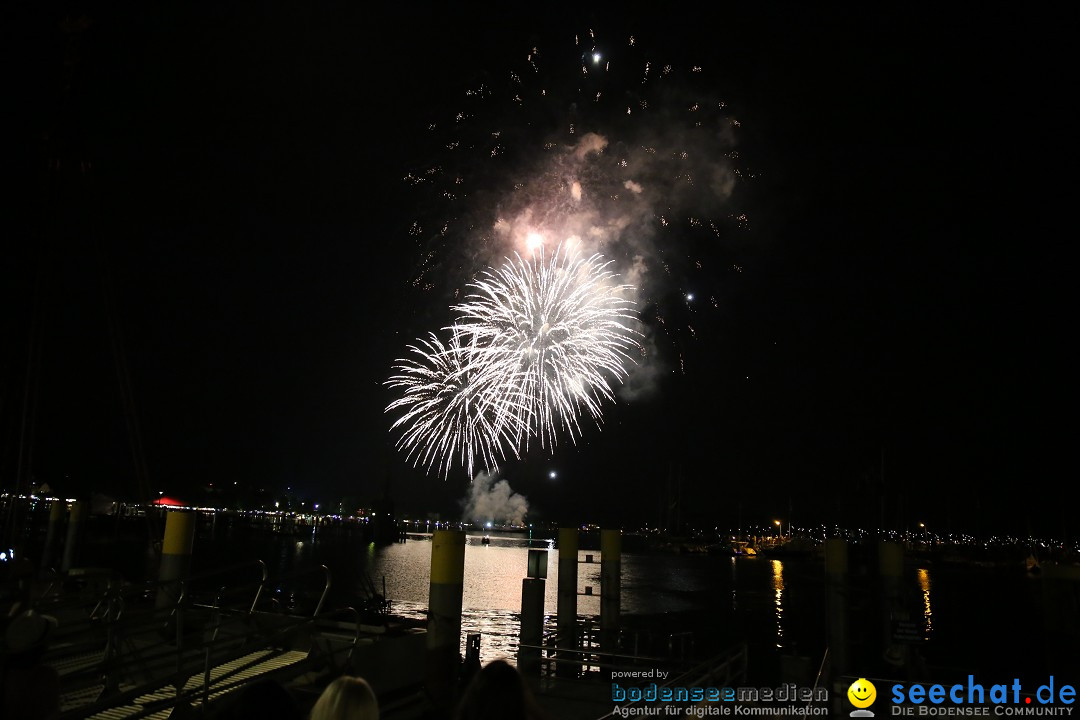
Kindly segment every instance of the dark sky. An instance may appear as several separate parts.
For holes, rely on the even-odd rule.
[[[1069,93],[1063,17],[997,10],[926,12],[900,5],[853,12],[782,4],[763,9],[713,7],[711,17],[654,8],[638,17],[555,13],[532,19],[444,9],[315,9],[290,4],[116,11],[110,6],[15,3],[3,12],[9,38],[7,168],[15,182],[4,215],[1,471],[9,488],[21,466],[70,496],[96,489],[131,498],[138,492],[127,418],[137,418],[149,491],[194,496],[206,485],[298,490],[314,500],[390,493],[400,509],[454,511],[466,478],[425,477],[392,448],[383,382],[407,341],[438,326],[443,308],[406,285],[419,257],[407,227],[423,211],[400,178],[423,160],[422,129],[448,112],[477,78],[502,77],[530,47],[594,28],[604,38],[634,37],[656,53],[707,65],[740,119],[739,157],[757,173],[735,192],[751,226],[721,249],[743,272],[713,280],[723,288],[721,308],[700,318],[697,340],[670,336],[660,391],[650,399],[608,407],[604,427],[548,458],[536,452],[505,469],[510,485],[530,498],[536,518],[656,523],[666,497],[681,497],[683,519],[707,524],[767,523],[793,509],[796,521],[902,525],[925,521],[939,528],[1063,531],[1068,498],[1077,499],[1069,455],[1072,377],[1066,250],[1071,235],[1051,218],[1066,198]],[[32,432],[20,442],[28,358],[34,355]],[[132,402],[127,414],[113,347],[119,347]],[[689,369],[676,373],[671,348],[682,348]]]

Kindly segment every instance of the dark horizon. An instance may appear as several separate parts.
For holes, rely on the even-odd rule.
[[[480,13],[390,10],[378,23],[358,9],[141,9],[127,13],[90,3],[8,10],[21,69],[10,71],[18,105],[9,168],[18,189],[5,220],[0,407],[0,486],[44,481],[63,494],[194,494],[207,484],[300,489],[310,497],[379,498],[387,486],[398,510],[458,507],[469,481],[463,471],[426,477],[393,448],[384,382],[409,341],[446,323],[453,278],[428,293],[408,286],[423,250],[408,235],[411,222],[432,212],[401,178],[431,159],[425,127],[450,115],[474,80],[499,86],[532,44],[545,47],[591,27],[606,43],[634,35],[643,52],[706,68],[714,91],[740,119],[737,150],[744,173],[719,217],[747,213],[745,228],[730,219],[719,241],[695,250],[705,270],[673,268],[667,293],[653,299],[674,330],[651,320],[661,370],[651,397],[606,405],[602,428],[586,427],[578,444],[508,462],[503,475],[541,517],[654,522],[671,485],[680,487],[685,521],[715,516],[765,524],[775,517],[878,520],[883,485],[891,525],[921,523],[1069,535],[1068,510],[1078,497],[1067,460],[1067,301],[1062,243],[1051,223],[1065,137],[1065,99],[1046,85],[1063,63],[1062,18],[1036,15],[847,11],[789,6],[729,9],[719,28],[688,12],[662,17],[559,17],[516,30]],[[679,294],[701,287],[715,299],[709,307],[679,305]]]

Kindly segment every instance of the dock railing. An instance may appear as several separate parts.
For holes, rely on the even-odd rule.
[[[61,642],[52,642],[45,662],[61,666],[65,655],[82,653],[84,662],[61,673],[61,694],[69,700],[61,717],[85,717],[117,706],[136,705],[126,717],[136,718],[184,703],[197,705],[272,673],[302,665],[345,669],[359,640],[358,614],[349,607],[329,614],[323,609],[333,579],[325,565],[271,581],[261,560],[204,573],[181,582],[174,603],[155,609],[153,598],[165,584],[177,589],[176,581],[125,585],[110,583],[105,597],[91,597],[92,607],[85,618],[67,623]],[[299,579],[310,586],[309,575],[322,576],[313,610],[300,615],[281,612],[281,604],[274,601],[273,591]],[[315,639],[331,623],[334,628],[334,642],[317,643]],[[340,629],[352,625],[352,634]]]

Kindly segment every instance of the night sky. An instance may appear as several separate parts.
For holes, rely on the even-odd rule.
[[[1065,202],[1072,131],[1064,16],[998,10],[923,12],[907,5],[853,12],[802,6],[714,7],[715,19],[656,6],[637,16],[533,8],[531,18],[444,9],[318,9],[289,4],[117,11],[110,6],[15,3],[4,11],[8,105],[2,299],[0,471],[9,488],[21,466],[69,498],[94,491],[134,499],[139,492],[127,418],[137,418],[148,491],[196,499],[209,487],[298,492],[311,501],[370,501],[388,490],[398,510],[454,512],[468,479],[460,469],[445,480],[415,471],[393,447],[384,381],[407,343],[448,321],[446,286],[424,294],[409,285],[421,255],[408,227],[429,211],[401,178],[431,159],[427,124],[451,117],[466,88],[506,77],[533,45],[560,42],[592,28],[605,41],[622,44],[629,35],[656,57],[703,65],[739,121],[738,156],[755,177],[740,179],[728,209],[750,219],[709,251],[727,270],[708,279],[719,300],[709,311],[669,320],[696,330],[657,333],[658,390],[647,398],[607,406],[602,430],[586,427],[581,442],[507,464],[504,475],[541,520],[660,523],[666,498],[681,498],[682,521],[702,524],[769,523],[775,517],[858,526],[927,524],[939,530],[1076,532],[1065,513],[1077,498],[1068,418],[1072,416],[1071,312],[1065,288],[1071,232],[1053,219]],[[30,356],[33,429],[20,441]],[[127,414],[114,348],[119,346],[133,410]]]

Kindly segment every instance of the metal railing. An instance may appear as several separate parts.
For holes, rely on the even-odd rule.
[[[86,599],[94,605],[85,620],[67,625],[63,646],[51,654],[54,661],[74,652],[101,652],[101,659],[62,676],[61,694],[101,689],[91,701],[69,709],[60,717],[81,717],[113,707],[131,704],[142,696],[160,696],[140,704],[141,709],[129,717],[139,717],[182,703],[208,703],[212,697],[264,676],[248,677],[245,673],[290,651],[285,648],[306,643],[305,660],[336,664],[342,654],[347,665],[360,638],[358,618],[351,608],[325,614],[324,605],[333,580],[326,566],[304,570],[276,580],[275,587],[319,573],[324,580],[312,613],[299,615],[263,610],[272,583],[261,560],[218,569],[184,580],[123,585],[109,581],[104,592]],[[317,648],[313,638],[321,632],[320,624],[336,618],[352,618],[353,637],[341,636],[336,649],[328,642]],[[216,585],[210,594],[192,592],[223,575],[234,578],[255,567],[259,576],[243,582]],[[179,589],[173,602],[162,608],[153,607],[153,596],[167,588]],[[225,663],[235,663],[225,671],[213,675]],[[250,655],[252,659],[236,664],[236,660]]]

